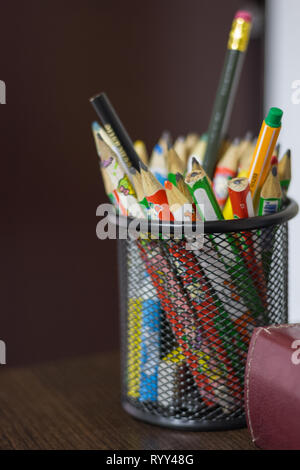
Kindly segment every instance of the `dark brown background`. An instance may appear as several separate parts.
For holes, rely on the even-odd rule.
[[[97,204],[106,201],[99,175],[90,125],[96,116],[87,99],[94,93],[105,90],[113,103],[132,138],[142,138],[152,147],[163,129],[169,129],[174,136],[194,130],[201,132],[206,129],[224,56],[228,33],[234,12],[246,4],[237,0],[163,0],[139,1],[66,0],[20,1],[5,2],[2,6],[0,35],[1,51],[1,77],[7,84],[7,104],[0,109],[1,123],[2,253],[0,338],[7,342],[7,364],[21,364],[116,348],[118,344],[116,245],[115,241],[98,241],[95,234]],[[262,92],[262,38],[252,39],[243,71],[230,128],[233,135],[241,135],[249,128],[257,132],[261,120]]]

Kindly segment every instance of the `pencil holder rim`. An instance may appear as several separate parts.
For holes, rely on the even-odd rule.
[[[296,216],[299,210],[299,207],[296,201],[288,197],[284,208],[278,212],[272,214],[242,219],[220,220],[204,222],[203,225],[203,229],[204,233],[223,233],[247,231],[256,229],[260,229],[282,224],[290,220]],[[171,234],[174,233],[174,227],[183,226],[183,234],[186,230],[190,235],[191,231],[196,229],[196,222],[186,222],[183,224],[180,222],[173,222],[157,220],[148,221],[149,233],[151,228],[155,228],[158,233],[162,233],[163,228],[168,228]],[[128,229],[130,222],[134,220],[132,217],[127,217],[120,215],[115,215],[109,214],[109,220],[114,224]],[[145,219],[140,219],[141,223],[145,224]],[[137,225],[136,232],[141,231]]]

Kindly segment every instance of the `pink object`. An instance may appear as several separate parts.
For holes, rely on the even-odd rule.
[[[282,325],[263,328],[256,328],[253,333],[249,348],[245,377],[245,404],[247,421],[253,442],[262,449],[275,450],[300,450],[300,324],[294,325]]]
[[[239,10],[235,15],[234,19],[239,18],[241,18],[248,22],[251,22],[252,20],[252,16],[250,12],[243,10]]]

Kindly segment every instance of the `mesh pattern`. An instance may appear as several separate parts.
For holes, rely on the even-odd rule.
[[[274,227],[235,234],[205,234],[203,250],[195,251],[186,250],[186,240],[152,240],[148,239],[130,240],[119,240],[120,281],[123,400],[143,412],[145,416],[168,418],[170,426],[175,419],[183,423],[193,422],[198,428],[201,423],[232,423],[244,417],[243,395],[244,375],[248,346],[253,329],[258,326],[287,322],[287,302],[288,244],[287,223]]]

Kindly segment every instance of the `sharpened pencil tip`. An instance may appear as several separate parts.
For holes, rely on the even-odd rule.
[[[139,162],[140,169],[144,171],[148,172],[148,168],[141,159]]]
[[[182,181],[183,177],[181,173],[177,172],[175,176],[177,184],[181,179]]]
[[[101,129],[101,127],[97,121],[94,121],[92,124],[92,130],[95,132],[99,132]]]
[[[170,181],[166,180],[164,183],[166,189],[171,190],[172,190],[173,185],[172,184]]]
[[[154,151],[155,151],[160,154],[163,154],[163,150],[161,146],[158,144],[157,143],[154,147]]]
[[[277,165],[278,163],[278,159],[276,155],[274,155],[271,159],[271,165]]]

